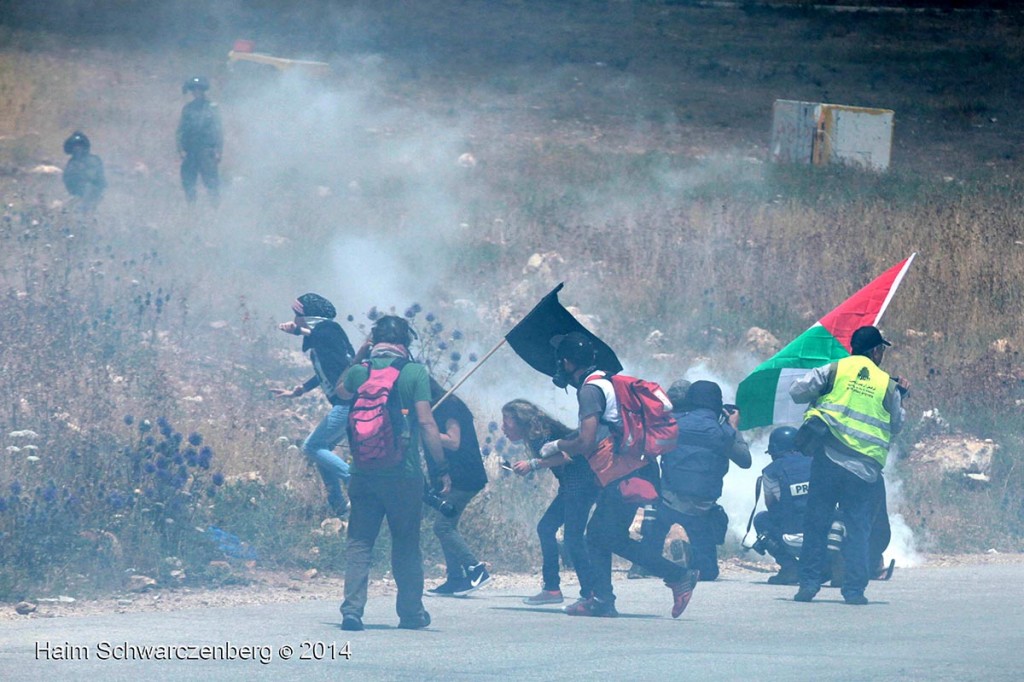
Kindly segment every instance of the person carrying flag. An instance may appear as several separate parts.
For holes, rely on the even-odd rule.
[[[629,528],[641,503],[627,499],[618,485],[611,482],[600,490],[596,506],[586,529],[586,539],[591,562],[593,596],[582,598],[565,609],[567,614],[577,616],[614,617],[618,615],[612,583],[612,553],[642,565],[650,573],[663,579],[673,594],[672,616],[677,619],[689,604],[697,578],[696,572],[685,569],[663,557],[651,557],[640,543],[629,538]],[[579,407],[579,428],[576,436],[544,443],[539,453],[542,459],[564,455],[586,457],[596,473],[596,462],[616,457],[616,432],[621,436],[623,426],[615,393],[605,373],[597,368],[597,356],[595,347],[589,336],[579,331],[551,338],[558,364],[553,381],[559,387],[570,385],[576,388]],[[647,465],[630,473],[630,477],[642,479],[657,487],[659,478],[657,461],[652,458]]]
[[[875,326],[861,326],[851,336],[852,355],[810,371],[792,383],[788,393],[797,404],[809,404],[797,441],[801,450],[812,458],[800,571],[800,587],[793,600],[810,602],[819,590],[827,563],[827,537],[837,503],[843,509],[847,532],[844,549],[845,571],[842,592],[846,604],[863,605],[869,603],[864,593],[868,580],[869,535],[872,522],[884,499],[882,473],[893,436],[900,432],[904,419],[902,398],[910,388],[906,378],[893,378],[879,368],[886,347],[891,345]]]

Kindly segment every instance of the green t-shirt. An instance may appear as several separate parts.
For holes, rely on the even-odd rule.
[[[420,452],[420,430],[414,404],[419,401],[429,402],[431,398],[428,372],[425,365],[409,361],[401,371],[393,390],[397,390],[397,396],[403,409],[408,410],[407,421],[410,436],[402,464],[393,468],[368,471],[360,471],[357,464],[353,461],[350,472],[354,475],[367,475],[391,477],[417,477],[422,475]],[[343,384],[346,392],[355,394],[359,386],[366,381],[369,375],[368,371],[363,365],[359,364],[351,367],[345,374]],[[380,369],[390,366],[395,358],[382,357],[370,359],[372,369]]]

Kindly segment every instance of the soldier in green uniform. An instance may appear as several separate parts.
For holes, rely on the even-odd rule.
[[[195,203],[197,196],[197,181],[200,177],[214,205],[219,203],[220,180],[218,168],[223,148],[223,133],[220,115],[216,104],[210,101],[206,95],[209,88],[209,81],[204,76],[196,76],[187,80],[182,87],[182,93],[191,93],[193,100],[184,106],[176,133],[177,150],[182,159],[181,172],[181,181],[188,203]]]

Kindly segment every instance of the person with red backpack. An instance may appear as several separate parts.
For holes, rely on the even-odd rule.
[[[352,506],[347,536],[347,568],[345,573],[342,630],[362,631],[372,551],[383,520],[387,519],[392,541],[391,566],[397,588],[396,607],[402,629],[422,629],[432,622],[423,605],[424,572],[420,544],[424,483],[420,454],[420,440],[435,463],[433,469],[443,494],[449,493],[451,483],[437,425],[432,414],[429,372],[423,364],[409,360],[413,331],[405,319],[391,315],[380,317],[372,327],[368,360],[352,366],[343,376],[337,393],[353,402],[349,417],[349,441],[352,457],[349,493]]]
[[[674,443],[675,423],[668,415],[668,400],[656,385],[625,377],[612,377],[597,369],[595,348],[589,337],[579,331],[552,338],[559,369],[553,380],[558,387],[570,385],[576,388],[579,407],[579,429],[575,437],[545,443],[539,452],[543,459],[561,454],[585,456],[601,487],[595,509],[587,526],[586,537],[592,568],[593,594],[565,608],[567,614],[577,616],[614,617],[618,615],[612,583],[612,553],[644,566],[652,574],[663,579],[673,594],[672,617],[677,618],[687,609],[698,575],[662,557],[654,557],[643,551],[641,543],[630,538],[629,529],[639,506],[656,499],[659,476],[656,457],[660,449]],[[645,404],[644,398],[662,402],[653,408]],[[627,400],[638,404],[627,406]]]

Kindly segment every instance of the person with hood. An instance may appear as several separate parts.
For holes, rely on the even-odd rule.
[[[63,182],[68,192],[79,201],[79,206],[83,211],[90,212],[95,209],[103,195],[106,185],[103,163],[99,156],[91,153],[91,143],[87,136],[80,131],[75,131],[63,144],[64,153],[70,156],[63,173]]]
[[[339,396],[335,388],[344,371],[353,363],[356,355],[346,333],[335,320],[336,310],[331,302],[318,294],[310,292],[302,295],[292,303],[294,320],[277,325],[281,331],[302,337],[302,350],[309,353],[314,372],[312,377],[290,389],[271,389],[275,396],[290,398],[298,397],[319,386],[332,408],[305,440],[302,447],[304,453],[317,468],[326,489],[329,504],[335,516],[344,517],[348,512],[349,504],[341,484],[350,480],[349,465],[334,452],[334,448],[347,437],[348,417],[351,405],[350,401]]]
[[[677,448],[661,457],[662,486],[657,508],[657,531],[663,539],[673,523],[678,523],[685,529],[690,545],[689,567],[699,572],[700,581],[714,581],[718,576],[717,545],[723,544],[728,525],[728,515],[717,502],[722,492],[724,479],[731,461],[744,470],[753,464],[748,445],[737,430],[740,414],[736,407],[724,408],[721,389],[717,383],[700,380],[692,383],[687,391],[682,412],[678,417],[679,435]]]
[[[886,348],[891,345],[874,325],[857,328],[851,338],[852,355],[809,372],[794,381],[790,388],[790,396],[798,404],[809,404],[798,437],[800,449],[812,458],[800,569],[800,586],[794,601],[811,602],[819,590],[827,568],[827,538],[837,504],[841,509],[846,532],[843,544],[844,573],[841,592],[847,605],[866,605],[868,601],[864,594],[869,578],[869,555],[881,556],[880,541],[871,549],[871,527],[884,503],[885,490],[882,475],[892,440],[904,423],[903,395],[910,390],[906,378],[894,378],[879,368]]]

